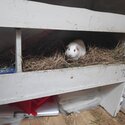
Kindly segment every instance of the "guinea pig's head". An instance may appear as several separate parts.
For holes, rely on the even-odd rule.
[[[72,46],[67,46],[67,48],[65,52],[65,55],[69,58],[74,59],[78,57],[79,53],[79,48],[75,45],[70,45]]]

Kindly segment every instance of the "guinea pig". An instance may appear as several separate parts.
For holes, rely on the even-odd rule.
[[[73,41],[74,42],[69,43],[65,52],[65,56],[73,60],[77,60],[82,57],[86,54],[86,49],[84,41],[80,39],[77,39]]]

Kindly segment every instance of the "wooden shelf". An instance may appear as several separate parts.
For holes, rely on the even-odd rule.
[[[96,65],[84,67],[72,68],[61,69],[53,70],[40,71],[30,72],[25,72],[12,74],[0,75],[0,90],[1,88],[0,95],[0,104],[4,104],[31,99],[36,98],[48,96],[70,92],[81,90],[88,89],[96,87],[104,86],[108,85],[121,83],[125,81],[125,65],[121,64],[122,65]]]
[[[0,4],[0,16],[1,14],[0,27],[2,27],[29,28],[48,29],[57,29],[66,30],[85,31],[91,31],[120,32],[125,32],[125,15],[109,13],[94,11],[82,8],[66,7],[48,4],[23,0],[14,0],[16,1],[11,0],[7,0],[5,1],[1,1]]]

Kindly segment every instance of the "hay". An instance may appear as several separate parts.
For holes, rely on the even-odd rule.
[[[72,67],[85,66],[89,65],[102,64],[110,64],[121,63],[125,63],[124,54],[124,48],[122,44],[118,44],[115,48],[111,50],[109,49],[105,49],[94,47],[90,47],[87,52],[87,53],[84,58],[82,58],[76,61],[70,60],[65,58],[65,55],[61,53],[56,53],[52,56],[48,57],[39,56],[35,56],[25,57],[23,60],[23,71],[30,71],[41,70],[56,69]]]
[[[40,57],[42,56],[38,57],[32,57],[24,58],[23,65],[23,71],[28,71],[37,70],[41,70],[54,69],[63,68],[67,65],[69,64],[67,63],[64,56],[59,53],[60,54],[56,53],[54,56],[50,57]]]
[[[57,53],[50,55],[52,56],[47,57],[44,55],[35,56],[31,55],[26,57],[23,57],[23,71],[36,71],[41,70],[56,69],[72,67],[86,66],[90,65],[103,64],[115,64],[117,63],[122,64],[120,63],[124,64],[125,62],[124,52],[125,48],[124,48],[123,44],[119,44],[113,49],[107,49],[95,47],[89,47],[89,50],[88,48],[87,53],[84,58],[78,59],[80,60],[75,61],[68,59],[66,59],[64,53],[56,52]],[[4,68],[11,67],[15,66],[15,62],[14,58],[15,56],[12,52],[8,51],[0,56],[0,68]]]

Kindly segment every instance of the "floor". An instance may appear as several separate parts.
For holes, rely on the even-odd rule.
[[[79,113],[74,113],[67,116],[63,115],[56,116],[52,117],[42,117],[30,119],[26,119],[21,122],[21,125],[125,125],[125,114],[124,114],[121,112],[118,113],[117,117],[113,118],[103,109],[101,107],[97,107],[97,108],[86,111],[83,111]]]

